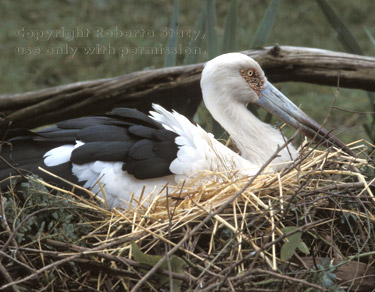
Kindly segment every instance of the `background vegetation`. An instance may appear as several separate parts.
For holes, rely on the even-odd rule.
[[[115,76],[145,69],[163,67],[165,55],[161,52],[167,46],[168,38],[164,32],[169,30],[173,8],[173,0],[145,1],[68,0],[60,1],[21,1],[2,0],[0,14],[3,23],[0,29],[2,50],[0,82],[0,93],[23,92],[78,81]],[[275,44],[313,47],[341,51],[345,51],[337,36],[336,32],[330,25],[316,1],[285,0],[280,2],[273,27],[267,45]],[[368,34],[375,35],[375,19],[372,12],[375,8],[375,2],[371,0],[348,1],[330,0],[331,4],[353,34],[365,55],[374,55],[375,47]],[[299,83],[282,83],[277,86],[290,98],[318,121],[323,121],[335,96],[336,88]],[[243,50],[251,48],[254,36],[270,1],[256,0],[246,1],[238,0],[237,34],[238,50]],[[368,139],[361,125],[368,119],[368,115],[337,110],[333,110],[326,127],[343,133],[339,137],[348,142],[362,138]],[[179,36],[176,43],[182,49],[187,47],[190,39],[189,32],[194,30],[205,1],[192,0],[179,2]],[[340,89],[336,102],[337,107],[352,111],[369,112],[369,101],[366,92],[356,90]],[[224,34],[225,21],[230,5],[229,0],[216,0],[217,21],[216,30],[220,45]],[[79,29],[89,32],[87,36],[70,38],[68,34],[53,36],[48,40],[47,31],[59,32]],[[114,47],[114,54],[102,50],[87,54],[83,51],[97,47]],[[208,52],[204,49],[198,54],[200,62],[208,59]],[[155,54],[148,53],[139,48],[157,48],[159,53]],[[177,54],[177,64],[183,64],[184,54]],[[121,37],[114,36],[116,29],[127,35]],[[28,54],[30,48],[40,50],[37,54]],[[72,56],[72,48],[78,48],[76,54]],[[37,39],[39,32],[45,33]],[[132,53],[124,54],[132,50],[138,50]],[[208,36],[201,34],[198,38]]]

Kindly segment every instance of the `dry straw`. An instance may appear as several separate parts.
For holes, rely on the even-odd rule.
[[[300,150],[302,158],[281,173],[263,172],[255,177],[236,178],[235,173],[203,173],[188,185],[183,183],[177,187],[165,186],[169,196],[157,195],[151,200],[145,193],[141,199],[132,201],[139,205],[128,210],[119,209],[107,210],[105,200],[101,202],[95,195],[75,185],[68,191],[47,184],[39,179],[31,178],[35,184],[47,186],[60,194],[43,193],[51,200],[59,198],[71,224],[67,227],[55,218],[51,205],[35,206],[29,204],[13,189],[1,196],[2,231],[0,235],[0,275],[0,289],[18,291],[31,290],[68,291],[135,291],[140,287],[145,291],[155,291],[173,286],[174,291],[276,291],[305,289],[311,291],[339,291],[343,289],[356,289],[364,291],[375,284],[375,239],[374,154],[365,154],[372,145],[359,141],[349,145],[358,155],[354,158],[337,149],[319,150],[306,147]],[[132,241],[146,254],[159,255],[153,263],[135,259]],[[28,222],[45,213],[50,213],[45,226],[36,233],[33,224],[27,231]],[[172,255],[183,260],[183,270],[174,269]],[[280,253],[287,243],[292,255],[287,259]],[[67,231],[80,236],[71,238],[59,231]],[[79,196],[75,194],[77,190],[83,191],[90,196]],[[293,244],[293,235],[297,235],[300,241]],[[146,207],[140,203],[148,200],[150,204]],[[78,233],[78,228],[84,228],[85,232]],[[157,269],[164,260],[167,264]],[[302,250],[301,241],[308,250]]]

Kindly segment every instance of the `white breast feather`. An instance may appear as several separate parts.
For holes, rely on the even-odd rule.
[[[73,164],[73,172],[80,181],[87,181],[83,187],[90,188],[92,192],[104,198],[98,182],[99,181],[104,190],[105,196],[110,207],[127,207],[132,199],[133,197],[133,207],[138,204],[134,201],[139,199],[143,191],[143,199],[149,196],[149,201],[154,196],[159,194],[166,184],[173,185],[174,181],[172,176],[151,179],[141,180],[136,179],[135,177],[122,170],[123,162],[106,162],[98,161],[81,165]],[[148,205],[148,202],[144,202],[144,205]],[[153,193],[152,197],[147,195]]]
[[[194,125],[185,117],[175,112],[171,113],[160,106],[154,104],[153,107],[157,112],[150,112],[151,116],[157,121],[161,123],[165,128],[176,132],[179,136],[174,140],[179,147],[176,159],[170,164],[170,170],[177,175],[178,179],[199,175],[200,171],[205,171],[226,172],[236,170],[242,170],[247,174],[254,174],[256,169],[250,162],[244,159],[215,139],[212,134],[206,132],[199,126]]]

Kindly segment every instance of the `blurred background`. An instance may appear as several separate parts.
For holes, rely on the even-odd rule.
[[[175,64],[181,65],[185,62],[201,62],[208,60],[213,53],[206,43],[208,30],[199,30],[199,20],[208,5],[214,7],[216,13],[214,27],[218,53],[224,50],[225,30],[230,11],[235,11],[235,17],[230,19],[235,26],[235,42],[230,50],[247,50],[257,45],[254,39],[261,23],[271,32],[262,44],[267,46],[276,44],[319,48],[345,52],[350,50],[331,23],[323,4],[328,3],[352,35],[364,55],[375,56],[375,0],[344,1],[340,0],[319,1],[285,0],[278,1],[252,0],[181,1],[165,0],[152,1],[140,0],[117,1],[113,0],[52,0],[48,1],[2,0],[0,14],[2,21],[0,32],[2,52],[0,60],[0,94],[19,93],[85,80],[112,77],[129,73],[135,71],[162,67],[172,61],[165,58],[171,36],[177,36],[172,40],[177,49]],[[360,139],[373,140],[365,130],[364,125],[374,128],[374,114],[361,113],[375,110],[365,91],[340,88],[339,93],[335,87],[322,86],[296,82],[276,84],[281,91],[311,116],[319,122],[324,121],[336,94],[335,106],[343,110],[334,109],[330,114],[326,125],[327,129],[334,129],[345,142],[350,142]],[[171,30],[171,18],[178,8],[178,30]],[[197,45],[193,55],[187,60],[187,53],[191,52],[191,42]],[[268,21],[264,21],[264,16],[268,14]]]

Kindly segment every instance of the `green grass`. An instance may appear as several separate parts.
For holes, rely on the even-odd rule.
[[[158,68],[163,66],[164,54],[148,54],[143,51],[121,55],[121,51],[141,48],[161,48],[166,46],[168,39],[163,32],[169,27],[173,9],[173,0],[145,1],[107,1],[103,0],[27,1],[2,0],[0,15],[3,20],[0,30],[2,53],[0,60],[0,93],[24,92],[72,82],[120,75],[147,68]],[[344,49],[315,1],[290,0],[281,2],[269,41],[269,45],[275,44],[314,47],[340,51]],[[366,55],[374,55],[375,50],[364,28],[375,34],[375,19],[372,12],[375,11],[375,2],[371,0],[343,1],[338,0],[329,0],[348,26]],[[295,103],[300,104],[305,111],[321,123],[326,116],[335,94],[335,88],[298,83],[284,83],[278,85]],[[239,0],[238,35],[238,50],[249,49],[258,25],[262,18],[269,2],[262,0]],[[346,131],[340,137],[347,141],[366,137],[361,125],[367,116],[333,110],[326,127]],[[186,33],[194,28],[204,4],[203,0],[180,1],[179,27],[185,35],[179,37],[178,42],[183,48],[188,45],[190,38]],[[44,37],[39,40],[16,35],[20,28],[33,33],[43,30],[61,30],[62,26],[66,30],[79,28],[90,30],[89,36],[70,40],[59,37],[54,37],[47,41]],[[336,102],[337,107],[359,111],[368,111],[368,99],[366,93],[358,90],[341,90]],[[224,33],[225,19],[231,1],[216,0],[217,18],[217,33],[220,44]],[[114,31],[116,27],[121,31],[129,34],[121,38],[94,36],[95,28]],[[115,49],[115,53],[93,54],[85,55],[82,49],[98,45],[109,46]],[[79,49],[75,56],[55,53],[47,54],[48,48],[63,48],[67,46]],[[36,55],[16,54],[16,48],[32,48],[40,49],[40,53]],[[184,55],[177,55],[177,64],[182,64]],[[201,53],[198,61],[206,61],[207,54]],[[143,28],[147,34],[141,34]]]

